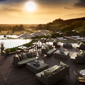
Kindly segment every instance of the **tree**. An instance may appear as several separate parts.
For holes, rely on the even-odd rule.
[[[35,28],[38,30],[43,29],[43,25],[41,24],[40,24]]]
[[[21,24],[18,28],[18,30],[22,31],[23,29],[24,31],[24,26],[22,25]]]

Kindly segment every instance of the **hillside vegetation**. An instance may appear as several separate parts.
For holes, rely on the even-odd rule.
[[[4,35],[2,34],[7,35],[16,35],[14,34],[19,35],[23,33],[31,33],[35,32],[35,27],[38,25],[36,24],[0,24],[0,35]]]
[[[39,30],[48,30],[52,33],[56,34],[56,32],[63,32],[67,35],[69,36],[70,35],[76,35],[85,36],[85,17],[81,17],[83,18],[78,18],[65,20],[58,18],[60,19],[55,19],[55,20],[46,24],[37,24],[39,25],[35,24],[20,24],[22,25],[18,24],[1,24],[0,27],[0,34],[6,34],[4,35],[11,34],[17,34],[17,35],[27,32],[25,33],[30,33],[28,34],[35,32]],[[72,32],[72,30],[75,30],[75,32]]]
[[[42,29],[44,29],[49,30],[53,32],[59,32],[57,31],[62,32],[63,32],[67,35],[74,35],[79,34],[77,35],[85,36],[85,17],[81,18],[79,18],[66,20],[60,19],[60,18],[55,20],[52,22],[50,22],[46,24],[39,24],[36,28],[37,30]],[[75,30],[75,32],[72,32],[72,30]]]

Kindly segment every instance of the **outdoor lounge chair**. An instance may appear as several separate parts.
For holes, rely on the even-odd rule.
[[[57,44],[59,43],[56,41],[54,41],[53,44],[54,47],[55,45],[55,48],[59,48],[61,46]]]
[[[52,48],[52,45],[43,45],[41,51],[42,49],[42,54],[47,56],[51,56],[56,50],[53,46]]]
[[[81,48],[81,50],[85,50],[85,44],[82,42],[80,42],[79,45],[79,47],[76,47],[80,50]]]
[[[46,49],[42,49],[42,54],[43,54],[47,56],[50,56],[57,50],[53,48],[48,50]]]
[[[75,85],[85,85],[85,78],[79,75],[74,71],[75,76],[76,78]]]
[[[54,52],[54,57],[63,58],[64,59],[68,59],[69,57],[69,52],[67,51],[60,52],[60,50],[58,50]]]
[[[71,61],[73,61],[77,63],[83,63],[81,64],[85,63],[85,51],[81,50],[78,52],[74,52],[71,57]],[[80,55],[81,52],[80,51],[84,52],[81,54]]]

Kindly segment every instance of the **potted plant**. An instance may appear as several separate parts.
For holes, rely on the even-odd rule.
[[[10,49],[8,48],[9,49],[5,49],[6,54],[8,55],[10,53]]]
[[[1,51],[5,50],[4,49],[4,43],[1,43]]]

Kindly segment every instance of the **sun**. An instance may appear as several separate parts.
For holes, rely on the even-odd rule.
[[[26,3],[25,8],[27,11],[31,12],[35,11],[36,7],[36,4],[32,1],[30,1]]]

